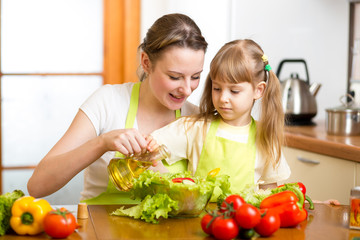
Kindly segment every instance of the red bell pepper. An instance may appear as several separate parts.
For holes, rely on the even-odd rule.
[[[295,226],[306,219],[307,213],[305,209],[303,209],[303,201],[299,200],[296,194],[293,191],[287,190],[271,195],[263,200],[260,205],[260,209],[271,209],[276,211],[280,217],[281,227],[291,227]]]
[[[300,209],[296,202],[288,202],[278,206],[274,208],[271,210],[275,210],[278,214],[280,218],[280,227],[294,227],[303,221],[307,219],[307,213],[305,209]]]
[[[303,202],[303,204],[302,208],[304,208],[305,202],[305,200],[308,201],[309,205],[309,209],[313,211],[314,207],[313,203],[311,199],[307,194],[306,196],[306,188],[304,184],[300,182],[295,182],[297,183],[289,183],[282,185],[278,186],[277,188],[273,190],[273,193],[279,192],[287,190],[293,191],[298,197],[300,202]]]
[[[260,209],[278,207],[276,206],[282,205],[286,203],[293,202],[298,203],[299,201],[299,200],[295,193],[291,191],[287,190],[274,194],[273,194],[265,198],[260,204]],[[300,206],[302,206],[302,203],[300,203]]]

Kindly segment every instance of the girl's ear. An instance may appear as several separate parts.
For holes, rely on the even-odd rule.
[[[148,74],[150,72],[151,68],[151,62],[148,56],[145,52],[141,52],[141,65],[145,73]]]
[[[260,99],[263,95],[266,88],[266,83],[263,81],[262,81],[256,85],[255,89],[254,100],[256,100]]]

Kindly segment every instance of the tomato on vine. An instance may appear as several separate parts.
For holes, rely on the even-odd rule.
[[[65,238],[74,232],[78,225],[74,216],[74,215],[65,208],[61,208],[49,212],[45,217],[43,223],[45,232],[51,237],[54,238]]]
[[[233,218],[227,218],[223,215],[217,217],[212,224],[212,232],[213,236],[217,239],[226,240],[230,240],[234,238],[238,235],[239,231],[239,228],[236,222]]]
[[[221,205],[220,210],[221,212],[232,211],[231,216],[234,216],[237,209],[244,204],[245,204],[245,201],[240,195],[234,194],[232,195],[227,196]]]
[[[260,210],[252,205],[250,204],[245,203],[244,205],[240,206],[237,210],[235,214],[235,219],[238,224],[241,228],[247,229],[251,229],[253,228],[260,222],[261,218]]]
[[[267,237],[271,235],[275,232],[280,228],[280,218],[278,214],[274,211],[268,210],[268,209],[263,213],[266,215],[261,218],[260,222],[254,229],[257,233],[263,237]]]
[[[201,220],[201,227],[203,231],[207,234],[212,235],[212,223],[214,220],[215,216],[212,215],[208,213],[204,215]]]

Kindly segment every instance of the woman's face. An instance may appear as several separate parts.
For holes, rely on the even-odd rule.
[[[171,47],[162,53],[161,57],[156,62],[154,66],[151,62],[147,72],[145,68],[144,69],[148,74],[149,85],[155,98],[164,106],[172,110],[180,109],[186,100],[199,85],[200,75],[203,70],[204,58],[205,53],[201,50],[196,51],[189,48],[175,47]]]

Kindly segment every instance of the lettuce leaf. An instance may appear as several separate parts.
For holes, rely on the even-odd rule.
[[[178,202],[171,199],[168,195],[164,194],[156,194],[152,196],[148,195],[141,203],[135,206],[125,209],[124,205],[110,214],[112,215],[119,216],[127,216],[132,217],[135,219],[141,219],[147,222],[152,223],[159,223],[159,219],[162,217],[164,218],[168,218],[168,213],[172,211],[178,209]]]
[[[250,204],[254,206],[259,208],[260,206],[261,201],[272,194],[272,190],[270,189],[262,190],[264,189],[257,189],[257,186],[246,186],[242,191],[238,193],[241,197],[242,196],[245,201]]]

